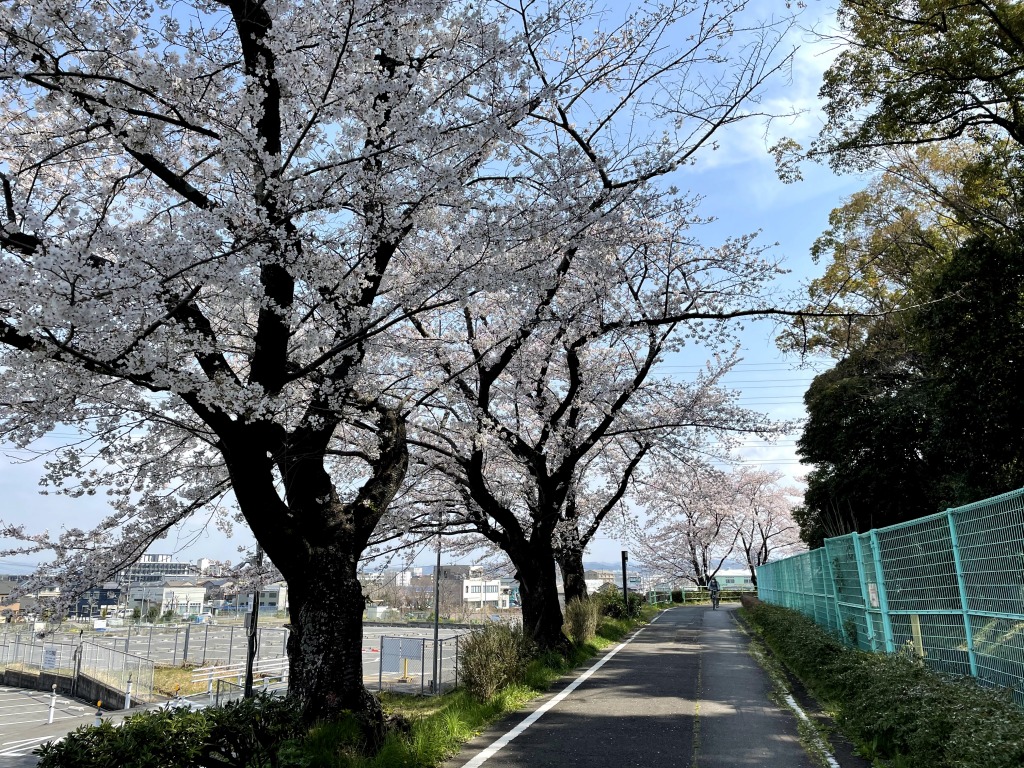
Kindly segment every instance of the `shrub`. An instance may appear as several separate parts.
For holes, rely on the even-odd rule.
[[[83,725],[60,741],[45,744],[37,750],[40,768],[123,768],[165,765],[181,768],[198,768],[211,765],[239,768],[254,768],[277,764],[277,752],[284,742],[303,733],[298,707],[290,700],[261,695],[253,699],[231,702],[221,707],[198,710],[154,710],[130,716],[117,728],[107,720],[99,726]]]
[[[684,603],[684,594],[682,589],[673,589],[671,592],[671,599],[673,603]]]
[[[873,757],[888,759],[905,768],[1018,768],[1024,764],[1024,714],[1005,693],[978,685],[973,679],[948,679],[936,673],[913,657],[900,654],[887,655],[866,653],[846,646],[805,616],[791,610],[752,601],[746,604],[746,613],[775,653],[814,693],[836,711],[839,725]]]
[[[599,613],[599,605],[592,599],[581,599],[577,598],[572,600],[566,605],[565,618],[566,632],[576,645],[581,645],[593,639],[596,635]]]
[[[621,592],[617,590],[601,590],[594,597],[598,602],[601,615],[616,619],[629,619],[639,617],[644,601],[642,597],[635,593],[629,593],[628,610],[624,605]]]
[[[520,625],[491,624],[473,632],[460,646],[460,674],[467,690],[479,701],[487,701],[502,687],[509,684],[523,682],[533,649],[531,643]]]

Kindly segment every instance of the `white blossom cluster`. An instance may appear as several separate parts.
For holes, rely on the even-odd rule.
[[[0,534],[57,554],[47,579],[60,578],[71,592],[112,573],[189,515],[204,515],[226,531],[243,519],[287,578],[301,580],[303,559],[332,544],[356,558],[385,514],[388,532],[416,530],[405,510],[475,508],[464,463],[482,455],[489,494],[520,518],[541,517],[553,537],[616,500],[624,473],[641,450],[689,450],[727,432],[772,429],[717,386],[727,361],[690,383],[670,383],[651,374],[664,355],[694,343],[729,352],[727,320],[770,310],[770,282],[779,269],[745,236],[708,248],[695,235],[697,197],[678,193],[665,179],[713,145],[716,132],[753,114],[761,87],[788,62],[780,43],[790,19],[755,20],[742,0],[671,0],[616,19],[579,0],[518,4],[432,0],[142,0],[11,0],[0,3],[0,163],[5,195],[0,247],[0,436],[19,447],[32,447],[58,428],[81,437],[46,453],[43,485],[67,494],[108,493],[112,512],[94,531],[67,528],[53,535],[0,526]],[[555,475],[562,501],[541,514],[537,478]]]

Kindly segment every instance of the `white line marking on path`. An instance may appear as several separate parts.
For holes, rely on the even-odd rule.
[[[814,732],[813,737],[816,746],[823,754],[830,768],[841,768],[841,767],[818,734]],[[796,713],[801,720],[810,724],[810,720],[802,708],[800,707],[791,694],[786,694],[785,699],[790,708]]]
[[[562,701],[621,650],[636,638],[643,631],[643,627],[627,640],[614,648],[599,661],[555,696],[528,716],[517,726],[498,739],[468,762],[464,764],[463,768],[478,768],[514,739],[524,732],[544,714]]]

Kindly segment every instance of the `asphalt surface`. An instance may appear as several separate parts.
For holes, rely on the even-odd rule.
[[[817,765],[799,743],[795,715],[770,701],[771,682],[748,653],[746,637],[737,628],[732,608],[684,607],[666,611],[560,701],[558,691],[539,701],[531,715],[508,718],[467,744],[444,768],[626,768],[632,766],[654,768],[813,768]],[[521,730],[523,722],[529,725],[507,742],[508,734]],[[530,719],[550,705],[532,724]]]
[[[21,768],[35,765],[37,759],[30,753],[43,742],[63,737],[68,732],[83,724],[95,723],[96,708],[79,701],[57,695],[54,701],[53,723],[48,723],[51,695],[45,692],[0,686],[0,768]],[[118,713],[103,713],[104,719],[111,717],[118,718]]]

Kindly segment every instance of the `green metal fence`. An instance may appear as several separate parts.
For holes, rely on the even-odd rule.
[[[826,539],[825,547],[758,567],[758,595],[764,601],[801,611],[849,643],[864,650],[890,653],[900,650],[917,656],[934,669],[954,675],[972,675],[989,684],[1012,689],[1016,701],[1024,706],[1024,493],[1024,489],[908,522],[864,533]]]

